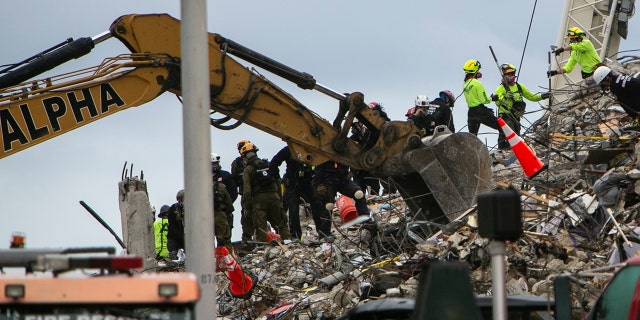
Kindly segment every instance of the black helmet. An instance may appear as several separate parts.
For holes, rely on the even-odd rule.
[[[170,206],[168,205],[163,205],[161,208],[160,213],[159,211],[158,217],[163,218],[167,217]]]

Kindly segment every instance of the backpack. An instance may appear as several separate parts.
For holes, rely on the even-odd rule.
[[[256,173],[254,177],[254,181],[252,181],[252,185],[256,187],[265,187],[273,184],[277,184],[279,177],[275,174],[274,169],[270,168],[268,159],[260,159],[248,164],[252,166],[256,169]]]
[[[522,89],[520,84],[516,82],[516,85],[518,90],[517,92],[520,96],[522,100],[523,101],[515,101],[515,100],[512,94],[517,93],[510,90],[511,89],[506,89],[505,93],[505,97],[509,99],[512,99],[513,103],[510,109],[507,109],[514,115],[518,117],[522,117],[524,114],[526,108],[526,104],[524,100],[524,98],[522,94]]]
[[[524,102],[524,98],[522,94],[522,89],[519,83],[516,83],[518,90],[518,94],[519,92],[521,99],[522,97],[522,101],[514,101],[513,105],[512,106],[512,113],[518,117],[522,117],[524,114],[526,107],[526,103]]]

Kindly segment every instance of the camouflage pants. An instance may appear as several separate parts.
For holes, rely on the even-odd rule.
[[[228,222],[226,213],[222,210],[215,210],[214,213],[214,232],[217,239],[219,245],[224,244],[230,243],[231,239],[231,229]]]
[[[243,208],[241,212],[241,217],[242,237],[242,241],[250,241],[252,240],[254,235],[255,229],[253,221],[252,213],[247,210]]]
[[[267,220],[281,237],[282,240],[287,240],[291,238],[286,215],[282,209],[281,204],[281,199],[277,193],[260,193],[253,195],[253,209],[251,213],[253,217],[253,224],[255,228],[256,236],[256,240],[264,242],[266,241],[266,232],[268,231]]]

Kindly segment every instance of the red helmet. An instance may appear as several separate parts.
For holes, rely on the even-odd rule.
[[[370,109],[375,110],[383,110],[383,107],[380,103],[376,102],[370,102],[368,105]]]
[[[415,106],[408,109],[406,114],[405,115],[406,117],[410,117],[410,116],[414,115],[415,111],[416,111],[416,107]]]
[[[451,102],[451,106],[453,106],[456,100],[456,99],[452,92],[448,90],[444,90],[439,93],[440,99],[441,97],[444,101],[445,96],[449,98]]]

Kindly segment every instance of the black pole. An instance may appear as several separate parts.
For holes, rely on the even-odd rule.
[[[115,237],[117,241],[120,245],[122,249],[126,250],[126,247],[124,243],[121,239],[105,221],[90,207],[83,201],[78,202],[101,224]]]

